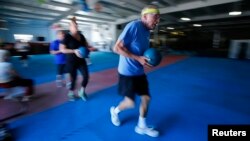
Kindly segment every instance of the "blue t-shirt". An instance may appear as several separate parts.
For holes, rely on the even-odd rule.
[[[58,64],[65,64],[66,62],[66,58],[65,54],[61,53],[57,54],[55,54],[55,63]],[[54,40],[50,45],[50,50],[57,51],[59,50],[60,41],[58,40]]]
[[[141,56],[142,56],[146,49],[150,48],[149,47],[150,32],[148,28],[143,24],[141,20],[136,20],[127,24],[125,28],[119,37],[118,41],[119,40],[123,41],[124,45],[127,49],[127,50],[136,55]],[[142,65],[137,61],[133,59],[120,55],[119,63],[118,68],[118,72],[123,75],[130,76],[134,76],[143,75],[144,73],[144,69]]]

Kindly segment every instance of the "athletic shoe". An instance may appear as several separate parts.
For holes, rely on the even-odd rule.
[[[71,91],[69,91],[68,95],[69,101],[75,101],[75,97],[73,92]]]
[[[5,100],[9,100],[13,99],[13,96],[12,95],[8,95],[3,98]]]
[[[111,119],[112,123],[116,126],[120,126],[120,121],[118,116],[119,115],[114,112],[115,108],[113,105],[110,109]]]
[[[83,101],[87,101],[87,96],[83,89],[82,88],[78,91],[78,95]]]
[[[21,101],[24,102],[26,102],[30,100],[30,96],[24,96]]]
[[[155,130],[152,128],[147,127],[141,128],[137,126],[135,128],[135,132],[142,135],[147,135],[151,137],[158,137],[159,136],[159,132],[156,130]]]
[[[67,82],[66,84],[66,88],[69,89],[70,89],[71,85],[71,82]]]
[[[61,80],[56,80],[56,86],[58,87],[62,87],[63,85]]]

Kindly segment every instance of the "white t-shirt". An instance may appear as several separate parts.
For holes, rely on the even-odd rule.
[[[12,76],[11,71],[13,68],[11,63],[7,62],[0,62],[0,83],[6,83],[11,81],[12,80]]]
[[[5,56],[10,54],[9,53],[7,50],[0,49],[0,62],[4,62],[5,60]]]

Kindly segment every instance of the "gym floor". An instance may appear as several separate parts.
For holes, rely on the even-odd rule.
[[[28,68],[23,68],[19,62],[17,57],[13,57],[13,63],[21,75],[34,79],[36,83],[36,92],[33,99],[29,102],[23,104],[13,101],[0,99],[0,115],[1,119],[10,117],[18,112],[21,106],[27,106],[27,112],[7,120],[7,122],[16,141],[44,141],[70,140],[115,141],[120,140],[129,141],[127,140],[148,141],[154,140],[161,141],[181,141],[185,140],[200,141],[207,141],[207,125],[216,124],[250,124],[250,111],[249,106],[250,98],[249,94],[250,88],[250,60],[238,60],[223,58],[216,58],[175,55],[166,55],[160,65],[152,69],[147,69],[148,78],[150,85],[150,89],[152,100],[147,121],[151,125],[160,131],[160,136],[156,138],[136,134],[134,130],[138,117],[138,99],[136,99],[136,107],[120,114],[122,125],[118,127],[113,126],[110,120],[109,110],[110,106],[117,105],[121,98],[117,93],[117,74],[118,56],[112,53],[95,52],[91,56],[91,60],[93,64],[89,66],[90,73],[90,82],[88,86],[87,91],[89,98],[86,102],[79,100],[72,102],[68,101],[67,96],[67,90],[65,87],[57,88],[55,84],[55,66],[53,63],[53,56],[49,55],[41,55],[31,56]]]

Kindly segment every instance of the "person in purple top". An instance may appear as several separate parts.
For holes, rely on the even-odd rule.
[[[67,73],[66,72],[66,68],[65,66],[66,62],[66,58],[65,54],[60,51],[59,48],[60,43],[64,38],[65,34],[64,31],[60,30],[58,30],[56,34],[57,34],[57,39],[51,42],[50,47],[50,53],[54,55],[55,57],[55,64],[57,65],[57,69],[56,82],[57,87],[62,87],[63,85],[63,81],[62,83],[63,78],[63,74]]]

